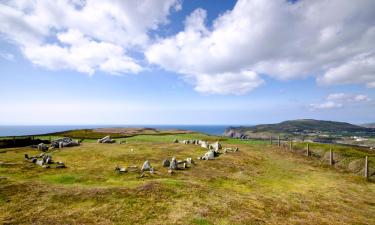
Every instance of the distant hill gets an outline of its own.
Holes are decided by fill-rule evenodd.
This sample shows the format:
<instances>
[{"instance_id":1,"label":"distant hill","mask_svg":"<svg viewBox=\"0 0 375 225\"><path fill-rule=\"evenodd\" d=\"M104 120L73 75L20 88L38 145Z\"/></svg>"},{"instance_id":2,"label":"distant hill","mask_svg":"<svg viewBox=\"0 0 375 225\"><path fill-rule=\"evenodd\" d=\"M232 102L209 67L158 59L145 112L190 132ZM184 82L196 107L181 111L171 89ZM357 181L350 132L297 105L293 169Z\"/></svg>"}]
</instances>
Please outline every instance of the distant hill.
<instances>
[{"instance_id":1,"label":"distant hill","mask_svg":"<svg viewBox=\"0 0 375 225\"><path fill-rule=\"evenodd\" d=\"M352 133L363 132L361 133L375 132L375 129L369 128L364 127L343 122L329 121L309 119L301 119L299 120L293 120L285 121L280 123L272 124L263 124L254 126L246 127L230 127L226 130L224 134L225 136L238 137L249 135L273 133L286 134L296 134L319 133L330 133L335 134L348 133Z\"/></svg>"},{"instance_id":2,"label":"distant hill","mask_svg":"<svg viewBox=\"0 0 375 225\"><path fill-rule=\"evenodd\" d=\"M361 124L360 126L368 128L375 128L375 123L368 123L364 124Z\"/></svg>"}]
</instances>

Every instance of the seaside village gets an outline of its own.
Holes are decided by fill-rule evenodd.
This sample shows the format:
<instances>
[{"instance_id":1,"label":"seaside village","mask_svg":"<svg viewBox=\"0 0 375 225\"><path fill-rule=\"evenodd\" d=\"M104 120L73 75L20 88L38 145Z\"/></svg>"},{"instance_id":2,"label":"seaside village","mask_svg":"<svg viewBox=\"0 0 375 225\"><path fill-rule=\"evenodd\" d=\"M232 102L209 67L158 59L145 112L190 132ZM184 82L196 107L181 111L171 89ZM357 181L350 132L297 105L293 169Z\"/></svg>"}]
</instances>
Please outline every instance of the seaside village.
<instances>
[{"instance_id":1,"label":"seaside village","mask_svg":"<svg viewBox=\"0 0 375 225\"><path fill-rule=\"evenodd\" d=\"M65 163L60 161L54 162L51 155L45 153L51 149L71 147L80 145L80 141L76 141L68 137L58 139L51 142L50 147L46 144L42 143L30 147L36 148L43 152L36 156L29 156L25 153L25 160L40 166L44 168L66 168ZM176 139L172 143L181 144L188 144L197 145L208 150L204 155L197 158L199 160L213 160L220 155L239 151L238 147L234 148L223 148L219 142L210 143L206 141L200 140L184 140L180 141ZM161 162L161 166L168 168L168 173L171 174L175 173L176 170L183 170L188 168L195 164L195 161L191 157L181 160L177 160L174 156L170 160L166 158ZM142 166L133 165L126 167L115 166L115 171L118 173L123 173L134 172L140 174L140 178L144 177L148 173L153 174L155 170L154 169L149 160L145 160ZM97 140L97 144L110 144L117 142L109 136L107 136ZM119 144L125 144L127 141L120 141Z\"/></svg>"}]
</instances>

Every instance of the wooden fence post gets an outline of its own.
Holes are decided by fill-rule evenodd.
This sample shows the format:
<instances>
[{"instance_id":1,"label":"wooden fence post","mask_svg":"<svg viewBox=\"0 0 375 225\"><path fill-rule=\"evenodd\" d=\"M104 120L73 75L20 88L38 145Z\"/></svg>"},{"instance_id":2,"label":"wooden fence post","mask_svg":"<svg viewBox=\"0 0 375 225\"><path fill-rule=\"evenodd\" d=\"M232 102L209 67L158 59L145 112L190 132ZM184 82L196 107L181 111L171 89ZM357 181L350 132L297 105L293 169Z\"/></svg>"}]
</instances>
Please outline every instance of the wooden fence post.
<instances>
[{"instance_id":1,"label":"wooden fence post","mask_svg":"<svg viewBox=\"0 0 375 225\"><path fill-rule=\"evenodd\" d=\"M280 147L280 134L278 137L278 147Z\"/></svg>"},{"instance_id":2,"label":"wooden fence post","mask_svg":"<svg viewBox=\"0 0 375 225\"><path fill-rule=\"evenodd\" d=\"M270 136L270 143L272 146L272 136Z\"/></svg>"},{"instance_id":3,"label":"wooden fence post","mask_svg":"<svg viewBox=\"0 0 375 225\"><path fill-rule=\"evenodd\" d=\"M293 145L292 141L290 141L290 145L289 149L292 150L293 149Z\"/></svg>"},{"instance_id":4,"label":"wooden fence post","mask_svg":"<svg viewBox=\"0 0 375 225\"><path fill-rule=\"evenodd\" d=\"M333 153L331 148L330 147L329 156L329 164L332 165L333 165Z\"/></svg>"},{"instance_id":5,"label":"wooden fence post","mask_svg":"<svg viewBox=\"0 0 375 225\"><path fill-rule=\"evenodd\" d=\"M307 149L306 147L307 151L306 149L306 155L309 156L310 156L310 154L309 143L307 143Z\"/></svg>"},{"instance_id":6,"label":"wooden fence post","mask_svg":"<svg viewBox=\"0 0 375 225\"><path fill-rule=\"evenodd\" d=\"M367 180L369 175L368 168L368 156L365 157L364 173L364 175Z\"/></svg>"}]
</instances>

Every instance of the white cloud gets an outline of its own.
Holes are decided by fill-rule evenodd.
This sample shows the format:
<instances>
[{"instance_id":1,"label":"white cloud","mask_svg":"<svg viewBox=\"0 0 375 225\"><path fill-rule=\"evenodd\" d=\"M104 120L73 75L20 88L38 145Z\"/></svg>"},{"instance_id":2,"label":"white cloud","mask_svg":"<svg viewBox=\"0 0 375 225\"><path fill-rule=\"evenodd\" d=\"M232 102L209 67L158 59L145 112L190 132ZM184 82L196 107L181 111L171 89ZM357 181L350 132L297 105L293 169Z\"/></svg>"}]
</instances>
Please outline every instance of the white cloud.
<instances>
[{"instance_id":1,"label":"white cloud","mask_svg":"<svg viewBox=\"0 0 375 225\"><path fill-rule=\"evenodd\" d=\"M203 75L197 76L197 78L195 90L199 92L205 93L216 94L230 94L239 95L244 94L263 84L263 80L259 78L257 74L251 71L243 71L239 73L227 73L211 75Z\"/></svg>"},{"instance_id":2,"label":"white cloud","mask_svg":"<svg viewBox=\"0 0 375 225\"><path fill-rule=\"evenodd\" d=\"M370 98L366 95L360 94L354 95L356 94L337 93L331 93L333 94L329 94L326 99L330 101L348 102L359 102L370 101Z\"/></svg>"},{"instance_id":3,"label":"white cloud","mask_svg":"<svg viewBox=\"0 0 375 225\"><path fill-rule=\"evenodd\" d=\"M320 83L325 84L340 84L357 83L361 84L362 83L366 84L370 88L375 88L375 53L371 54L367 54L358 56L351 59L346 62L339 65L331 68L326 72L318 79Z\"/></svg>"},{"instance_id":4,"label":"white cloud","mask_svg":"<svg viewBox=\"0 0 375 225\"><path fill-rule=\"evenodd\" d=\"M309 107L314 110L319 109L327 109L340 108L347 105L352 106L356 104L360 104L365 102L369 102L371 100L367 95L359 94L338 93L333 93L331 94L330 94L326 97L326 101L322 103L318 103L310 104Z\"/></svg>"},{"instance_id":5,"label":"white cloud","mask_svg":"<svg viewBox=\"0 0 375 225\"><path fill-rule=\"evenodd\" d=\"M298 1L293 4L285 0L264 1L260 0L239 0L233 9L221 15L213 21L212 27L208 27L205 23L206 12L202 9L197 9L186 19L185 29L175 35L158 40L144 53L150 63L159 65L164 69L192 77L196 80L212 80L219 74L232 73L241 77L241 71L253 71L258 74L265 74L278 79L293 79L308 76L319 76L319 82L328 84L345 83L356 83L365 84L369 87L375 87L373 55L375 51L375 46L373 42L375 38L375 1L369 0L352 1L348 0L334 0ZM237 85L232 85L233 90L227 93L234 93ZM349 63L342 73L340 68ZM212 91L204 88L200 90Z\"/></svg>"},{"instance_id":6,"label":"white cloud","mask_svg":"<svg viewBox=\"0 0 375 225\"><path fill-rule=\"evenodd\" d=\"M341 108L343 105L340 103L336 103L332 101L328 101L323 103L317 104L310 104L310 108L313 109L326 109Z\"/></svg>"},{"instance_id":7,"label":"white cloud","mask_svg":"<svg viewBox=\"0 0 375 225\"><path fill-rule=\"evenodd\" d=\"M172 9L178 10L182 7L178 0L156 0L152 1L144 0L137 1L127 0L113 0L109 1L91 0L82 1L78 0L64 0L54 1L42 0L30 1L17 0L13 1L3 1L0 5L0 32L3 38L19 46L26 58L38 65L51 69L72 69L84 73L93 74L97 69L114 74L125 73L137 73L142 69L141 65L129 55L128 51L142 49L150 42L148 32L157 29L159 25L168 23L167 17Z\"/></svg>"}]
</instances>

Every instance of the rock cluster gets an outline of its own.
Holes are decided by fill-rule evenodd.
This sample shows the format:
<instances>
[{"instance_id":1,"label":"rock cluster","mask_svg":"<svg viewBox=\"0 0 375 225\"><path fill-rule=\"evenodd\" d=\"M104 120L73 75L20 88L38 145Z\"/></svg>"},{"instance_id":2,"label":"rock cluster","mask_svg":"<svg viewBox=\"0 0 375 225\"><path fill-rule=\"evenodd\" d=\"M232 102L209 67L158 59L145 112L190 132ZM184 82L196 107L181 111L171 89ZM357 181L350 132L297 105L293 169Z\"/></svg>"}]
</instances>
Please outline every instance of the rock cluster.
<instances>
[{"instance_id":1,"label":"rock cluster","mask_svg":"<svg viewBox=\"0 0 375 225\"><path fill-rule=\"evenodd\" d=\"M40 166L44 168L50 168L51 165L55 165L55 168L66 168L65 164L62 162L56 162L56 163L52 160L52 156L48 155L47 155L44 153L38 154L40 155L29 157L26 153L25 156L25 160L29 161L30 162Z\"/></svg>"},{"instance_id":2,"label":"rock cluster","mask_svg":"<svg viewBox=\"0 0 375 225\"><path fill-rule=\"evenodd\" d=\"M60 148L69 147L78 146L80 145L79 141L76 141L69 137L65 137L60 139L54 140L52 141L50 145L51 148Z\"/></svg>"},{"instance_id":3,"label":"rock cluster","mask_svg":"<svg viewBox=\"0 0 375 225\"><path fill-rule=\"evenodd\" d=\"M197 159L204 160L213 160L221 154L225 154L229 152L237 152L238 148L223 148L219 142L215 142L210 144L208 142L200 140L184 140L180 141L176 139L172 142L175 143L190 144L199 145L209 150L202 156ZM183 160L177 160L175 156L170 159L165 159L161 162L162 167L168 168L168 173L171 174L175 173L176 170L181 170L186 169L195 164L194 160L191 158L187 158ZM141 173L140 178L147 176L145 172L149 170L150 174L154 173L154 169L147 159L143 164L143 165L140 171ZM115 169L118 173L123 173L130 172L128 167L121 168L117 166ZM137 167L131 171L135 172L139 172L138 167Z\"/></svg>"}]
</instances>

